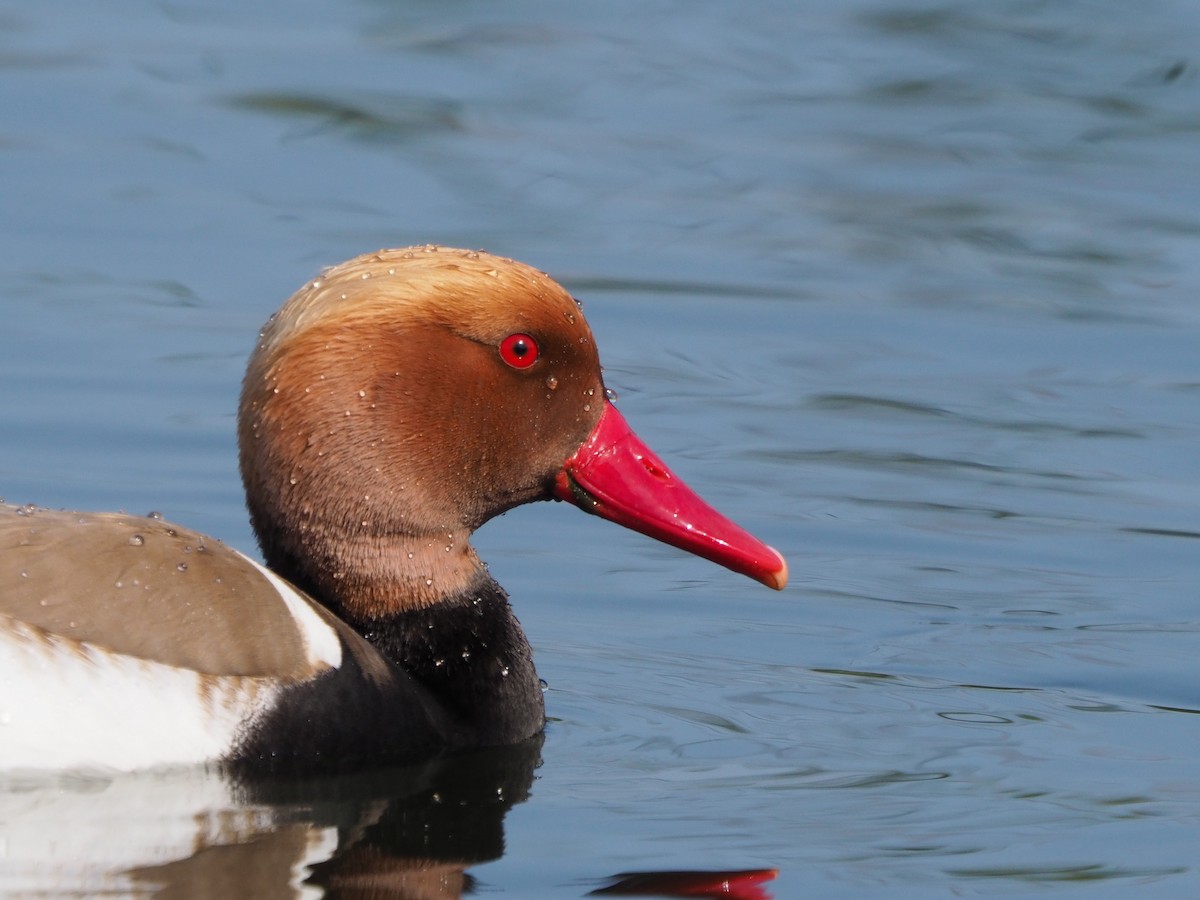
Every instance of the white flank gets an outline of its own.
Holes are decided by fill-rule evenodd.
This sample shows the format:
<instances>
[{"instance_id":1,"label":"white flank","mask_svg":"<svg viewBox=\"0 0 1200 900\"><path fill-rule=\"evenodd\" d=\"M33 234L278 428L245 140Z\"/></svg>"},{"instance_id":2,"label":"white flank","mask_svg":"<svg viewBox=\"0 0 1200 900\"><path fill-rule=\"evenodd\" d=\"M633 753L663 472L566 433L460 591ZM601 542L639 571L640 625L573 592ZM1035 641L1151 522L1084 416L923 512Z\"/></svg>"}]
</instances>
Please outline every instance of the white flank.
<instances>
[{"instance_id":1,"label":"white flank","mask_svg":"<svg viewBox=\"0 0 1200 900\"><path fill-rule=\"evenodd\" d=\"M342 660L342 646L337 634L313 609L310 601L299 593L285 581L257 562L239 553L243 558L257 569L274 588L287 607L302 635L310 663L317 667L320 663L332 668L338 668Z\"/></svg>"},{"instance_id":2,"label":"white flank","mask_svg":"<svg viewBox=\"0 0 1200 900\"><path fill-rule=\"evenodd\" d=\"M220 759L231 749L242 724L266 707L281 689L268 679L238 676L216 677L110 652L96 646L54 635L0 614L0 769L112 769L124 771L160 766L196 764Z\"/></svg>"}]
</instances>

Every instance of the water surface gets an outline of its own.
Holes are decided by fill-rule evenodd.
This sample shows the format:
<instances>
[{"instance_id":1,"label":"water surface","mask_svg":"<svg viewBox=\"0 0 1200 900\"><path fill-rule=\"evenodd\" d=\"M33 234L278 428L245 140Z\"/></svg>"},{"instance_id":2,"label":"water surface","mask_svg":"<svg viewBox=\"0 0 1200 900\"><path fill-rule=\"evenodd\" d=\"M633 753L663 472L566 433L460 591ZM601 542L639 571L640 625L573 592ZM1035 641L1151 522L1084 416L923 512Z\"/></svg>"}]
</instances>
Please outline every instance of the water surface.
<instances>
[{"instance_id":1,"label":"water surface","mask_svg":"<svg viewBox=\"0 0 1200 900\"><path fill-rule=\"evenodd\" d=\"M1186 896L1197 892L1200 537L1200 192L1196 6L1181 2L797 2L308 3L7 4L0 8L0 231L4 350L0 358L0 495L13 502L164 513L253 552L237 477L233 414L242 366L259 324L318 267L376 247L435 241L508 253L550 271L583 300L622 410L647 441L709 499L789 555L794 583L782 596L560 505L518 510L485 527L477 541L532 636L553 722L536 753L353 780L249 790L198 773L7 779L0 793L0 892L222 890L229 896L337 895L349 874L391 872L377 889L578 898L625 871L779 869L771 897ZM467 815L438 818L448 784Z\"/></svg>"}]
</instances>

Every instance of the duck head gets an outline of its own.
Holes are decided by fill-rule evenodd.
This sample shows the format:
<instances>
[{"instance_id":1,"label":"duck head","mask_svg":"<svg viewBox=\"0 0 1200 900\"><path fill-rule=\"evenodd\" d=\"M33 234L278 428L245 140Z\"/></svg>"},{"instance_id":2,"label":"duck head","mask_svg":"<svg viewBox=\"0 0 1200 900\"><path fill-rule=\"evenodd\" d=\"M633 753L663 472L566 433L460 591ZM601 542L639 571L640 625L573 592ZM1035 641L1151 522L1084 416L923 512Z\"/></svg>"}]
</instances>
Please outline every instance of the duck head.
<instances>
[{"instance_id":1,"label":"duck head","mask_svg":"<svg viewBox=\"0 0 1200 900\"><path fill-rule=\"evenodd\" d=\"M526 265L479 252L423 246L368 254L329 269L295 293L266 325L248 366L239 409L239 459L253 525L269 566L355 621L430 604L468 584L482 566L468 542L469 533L491 517L522 503L556 497L781 589L788 574L782 556L709 507L645 447L606 398L596 346L577 302L548 276Z\"/></svg>"}]
</instances>

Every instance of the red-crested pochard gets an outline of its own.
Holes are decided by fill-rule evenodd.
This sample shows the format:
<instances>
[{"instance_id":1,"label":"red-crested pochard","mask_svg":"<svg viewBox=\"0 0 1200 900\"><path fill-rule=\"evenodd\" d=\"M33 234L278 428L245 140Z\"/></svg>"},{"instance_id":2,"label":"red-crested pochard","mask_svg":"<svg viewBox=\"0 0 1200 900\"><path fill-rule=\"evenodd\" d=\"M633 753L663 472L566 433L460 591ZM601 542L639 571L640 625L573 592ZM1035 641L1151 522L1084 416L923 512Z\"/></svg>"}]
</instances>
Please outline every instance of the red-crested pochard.
<instances>
[{"instance_id":1,"label":"red-crested pochard","mask_svg":"<svg viewBox=\"0 0 1200 900\"><path fill-rule=\"evenodd\" d=\"M558 284L532 267L479 252L424 246L365 255L327 270L292 296L264 327L248 365L239 408L240 468L265 567L212 539L156 518L0 506L0 768L99 767L125 769L206 762L240 772L320 772L406 762L455 749L520 742L544 728L543 696L527 642L504 593L469 544L470 533L490 518L524 502L557 498L782 589L788 576L783 557L705 504L641 443L606 396L595 343L577 302Z\"/></svg>"}]
</instances>

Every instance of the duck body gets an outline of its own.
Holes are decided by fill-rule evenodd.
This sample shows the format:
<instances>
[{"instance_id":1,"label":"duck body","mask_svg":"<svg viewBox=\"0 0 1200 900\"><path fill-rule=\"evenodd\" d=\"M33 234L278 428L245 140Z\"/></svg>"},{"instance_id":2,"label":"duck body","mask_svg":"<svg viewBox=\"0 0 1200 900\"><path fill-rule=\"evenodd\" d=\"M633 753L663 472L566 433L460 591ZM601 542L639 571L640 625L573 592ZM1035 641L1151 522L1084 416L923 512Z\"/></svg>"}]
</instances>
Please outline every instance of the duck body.
<instances>
[{"instance_id":1,"label":"duck body","mask_svg":"<svg viewBox=\"0 0 1200 900\"><path fill-rule=\"evenodd\" d=\"M379 647L259 564L218 542L160 519L122 515L76 513L0 505L0 580L9 585L0 622L0 680L4 742L2 757L7 768L135 768L215 762L242 772L306 772L351 770L371 764L398 764L469 746L511 743L536 732L544 721L541 695L529 647L498 584L485 577L465 596L451 597L436 606L378 623L370 634ZM457 712L473 708L504 711L502 728ZM86 569L92 590L81 596L70 576ZM88 613L95 603L104 602L105 617Z\"/></svg>"},{"instance_id":2,"label":"duck body","mask_svg":"<svg viewBox=\"0 0 1200 900\"><path fill-rule=\"evenodd\" d=\"M576 302L546 275L518 263L479 253L430 247L380 252L332 268L297 292L266 325L247 369L239 412L240 463L251 517L266 566L210 538L155 518L0 505L0 768L137 768L204 763L243 773L308 773L404 763L465 748L517 743L540 732L546 716L530 647L504 593L471 548L468 535L490 517L532 499L559 499L690 550L780 589L787 578L783 558L705 505L639 442L605 397L595 346Z\"/></svg>"}]
</instances>

